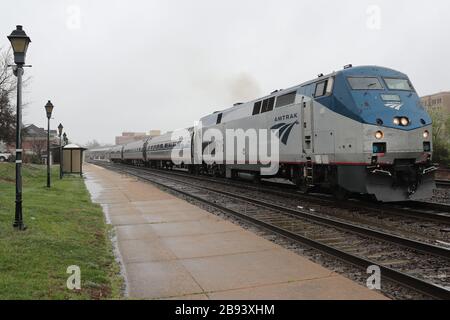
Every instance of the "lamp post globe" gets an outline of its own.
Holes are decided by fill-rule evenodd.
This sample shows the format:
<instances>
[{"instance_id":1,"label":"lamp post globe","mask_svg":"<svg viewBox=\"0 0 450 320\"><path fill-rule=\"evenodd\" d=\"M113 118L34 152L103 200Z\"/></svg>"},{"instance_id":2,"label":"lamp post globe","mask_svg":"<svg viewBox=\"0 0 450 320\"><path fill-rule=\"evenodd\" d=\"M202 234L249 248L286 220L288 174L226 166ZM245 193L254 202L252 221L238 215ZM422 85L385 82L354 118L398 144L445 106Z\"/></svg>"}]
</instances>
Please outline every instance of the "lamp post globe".
<instances>
[{"instance_id":1,"label":"lamp post globe","mask_svg":"<svg viewBox=\"0 0 450 320\"><path fill-rule=\"evenodd\" d=\"M51 186L51 180L50 163L51 159L50 152L50 121L52 113L54 107L50 100L49 99L45 106L46 114L48 121L47 140L47 187L50 188Z\"/></svg>"},{"instance_id":2,"label":"lamp post globe","mask_svg":"<svg viewBox=\"0 0 450 320\"><path fill-rule=\"evenodd\" d=\"M50 100L48 100L47 104L45 105L46 115L47 113L47 118L50 119L52 114L52 112L54 108L54 107Z\"/></svg>"},{"instance_id":3,"label":"lamp post globe","mask_svg":"<svg viewBox=\"0 0 450 320\"><path fill-rule=\"evenodd\" d=\"M58 136L61 137L62 135L63 127L64 126L60 123L58 127Z\"/></svg>"},{"instance_id":4,"label":"lamp post globe","mask_svg":"<svg viewBox=\"0 0 450 320\"><path fill-rule=\"evenodd\" d=\"M17 25L15 30L8 36L10 42L14 53L14 61L16 65L24 65L27 51L29 44L31 40L27 35L23 29L22 25Z\"/></svg>"},{"instance_id":5,"label":"lamp post globe","mask_svg":"<svg viewBox=\"0 0 450 320\"><path fill-rule=\"evenodd\" d=\"M16 65L13 69L13 73L17 78L17 85L16 90L17 94L16 113L16 160L15 169L16 181L15 204L15 217L13 227L17 230L25 230L26 228L23 220L22 205L22 140L21 136L22 122L22 77L24 72L23 68L25 64L26 54L31 40L24 31L21 25L17 25L15 30L7 37L11 44L14 55L14 61Z\"/></svg>"}]
</instances>

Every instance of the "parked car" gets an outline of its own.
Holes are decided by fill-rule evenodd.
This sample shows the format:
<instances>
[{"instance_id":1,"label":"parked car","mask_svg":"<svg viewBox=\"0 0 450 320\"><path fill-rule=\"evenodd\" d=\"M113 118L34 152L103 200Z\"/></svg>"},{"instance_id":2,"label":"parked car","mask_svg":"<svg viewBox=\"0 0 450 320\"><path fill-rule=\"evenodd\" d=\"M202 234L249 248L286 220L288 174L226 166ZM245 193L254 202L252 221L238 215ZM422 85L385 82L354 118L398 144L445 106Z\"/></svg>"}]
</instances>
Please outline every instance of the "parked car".
<instances>
[{"instance_id":1,"label":"parked car","mask_svg":"<svg viewBox=\"0 0 450 320\"><path fill-rule=\"evenodd\" d=\"M12 155L11 153L4 152L0 152L0 162L4 162L9 160Z\"/></svg>"}]
</instances>

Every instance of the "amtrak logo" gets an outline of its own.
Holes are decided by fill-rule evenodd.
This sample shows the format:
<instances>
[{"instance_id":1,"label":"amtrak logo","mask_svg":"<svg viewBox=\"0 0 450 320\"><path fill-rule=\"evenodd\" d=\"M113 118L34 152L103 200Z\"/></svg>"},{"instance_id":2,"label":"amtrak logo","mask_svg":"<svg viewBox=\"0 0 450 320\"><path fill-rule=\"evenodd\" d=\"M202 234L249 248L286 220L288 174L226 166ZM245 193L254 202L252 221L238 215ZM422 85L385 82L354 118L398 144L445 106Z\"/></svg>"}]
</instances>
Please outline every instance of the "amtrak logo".
<instances>
[{"instance_id":1,"label":"amtrak logo","mask_svg":"<svg viewBox=\"0 0 450 320\"><path fill-rule=\"evenodd\" d=\"M294 119L298 119L298 115L297 113L293 113L293 114L284 115L275 117L274 120L274 122L282 121L287 120Z\"/></svg>"},{"instance_id":2,"label":"amtrak logo","mask_svg":"<svg viewBox=\"0 0 450 320\"><path fill-rule=\"evenodd\" d=\"M292 130L295 125L299 125L299 123L300 122L296 121L292 123L279 123L270 128L272 129L270 130L278 130L278 134L282 143L286 145L289 138L290 134Z\"/></svg>"},{"instance_id":3,"label":"amtrak logo","mask_svg":"<svg viewBox=\"0 0 450 320\"><path fill-rule=\"evenodd\" d=\"M403 103L389 103L385 104L385 106L391 108L395 110L400 110L403 105Z\"/></svg>"}]
</instances>

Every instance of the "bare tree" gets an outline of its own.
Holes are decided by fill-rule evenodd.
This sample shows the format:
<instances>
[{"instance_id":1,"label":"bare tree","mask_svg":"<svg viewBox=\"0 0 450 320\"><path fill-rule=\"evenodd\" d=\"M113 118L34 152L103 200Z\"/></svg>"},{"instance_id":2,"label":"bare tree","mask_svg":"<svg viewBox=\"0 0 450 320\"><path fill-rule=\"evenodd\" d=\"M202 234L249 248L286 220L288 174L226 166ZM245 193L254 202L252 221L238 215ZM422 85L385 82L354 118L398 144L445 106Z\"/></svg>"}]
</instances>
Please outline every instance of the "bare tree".
<instances>
[{"instance_id":1,"label":"bare tree","mask_svg":"<svg viewBox=\"0 0 450 320\"><path fill-rule=\"evenodd\" d=\"M14 108L11 102L11 98L14 93L16 89L16 82L11 68L7 66L12 65L12 59L11 55L9 51L2 51L0 48L0 140L6 143L11 143L14 139L15 125L15 121Z\"/></svg>"},{"instance_id":2,"label":"bare tree","mask_svg":"<svg viewBox=\"0 0 450 320\"><path fill-rule=\"evenodd\" d=\"M43 154L45 153L46 154L47 147L47 143L46 140L40 139L33 139L31 142L31 151L36 155L38 159L41 159Z\"/></svg>"},{"instance_id":3,"label":"bare tree","mask_svg":"<svg viewBox=\"0 0 450 320\"><path fill-rule=\"evenodd\" d=\"M433 159L439 163L449 165L450 163L450 143L449 139L450 133L450 117L441 110L430 110L429 113L432 119L433 125Z\"/></svg>"},{"instance_id":4,"label":"bare tree","mask_svg":"<svg viewBox=\"0 0 450 320\"><path fill-rule=\"evenodd\" d=\"M95 140L89 141L87 142L86 147L89 149L93 149L101 147L101 145L98 141L94 139Z\"/></svg>"},{"instance_id":5,"label":"bare tree","mask_svg":"<svg viewBox=\"0 0 450 320\"><path fill-rule=\"evenodd\" d=\"M109 144L103 144L99 142L95 139L91 141L87 141L86 148L90 149L94 149L99 148L112 146Z\"/></svg>"},{"instance_id":6,"label":"bare tree","mask_svg":"<svg viewBox=\"0 0 450 320\"><path fill-rule=\"evenodd\" d=\"M13 68L9 66L13 65L13 59L11 50L4 50L0 47L0 140L10 145L15 139L15 128L16 124L15 113L16 102L15 98L17 82L13 72ZM23 80L23 87L25 88L31 79L29 76ZM23 103L22 108L26 107L27 103Z\"/></svg>"}]
</instances>

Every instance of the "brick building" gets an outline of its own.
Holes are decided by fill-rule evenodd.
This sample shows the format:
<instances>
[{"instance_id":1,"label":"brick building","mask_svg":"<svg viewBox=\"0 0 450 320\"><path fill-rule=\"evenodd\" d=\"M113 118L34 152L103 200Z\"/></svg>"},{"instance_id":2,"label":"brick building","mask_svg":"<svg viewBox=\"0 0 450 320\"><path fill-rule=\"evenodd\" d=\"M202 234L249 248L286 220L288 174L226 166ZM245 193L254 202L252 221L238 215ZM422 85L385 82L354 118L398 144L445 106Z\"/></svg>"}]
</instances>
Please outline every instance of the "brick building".
<instances>
[{"instance_id":1,"label":"brick building","mask_svg":"<svg viewBox=\"0 0 450 320\"><path fill-rule=\"evenodd\" d=\"M445 91L447 92L442 92L422 97L421 96L421 101L425 108L430 111L435 110L442 111L449 115L450 115L450 91Z\"/></svg>"},{"instance_id":2,"label":"brick building","mask_svg":"<svg viewBox=\"0 0 450 320\"><path fill-rule=\"evenodd\" d=\"M422 97L421 102L427 111L431 112L435 111L439 112L438 115L439 117L450 118L450 91L445 91L447 92L442 92ZM444 135L443 138L450 142L450 137ZM448 127L447 129L444 121L443 127L448 133Z\"/></svg>"},{"instance_id":3,"label":"brick building","mask_svg":"<svg viewBox=\"0 0 450 320\"><path fill-rule=\"evenodd\" d=\"M22 148L23 150L24 160L28 163L32 157L39 158L39 162L44 163L47 157L47 131L43 128L38 127L32 124L23 128ZM58 135L57 130L50 130L50 145L51 149L59 148L59 139ZM15 144L7 146L7 149L11 152L9 153L15 154ZM51 160L52 162L52 155Z\"/></svg>"}]
</instances>

